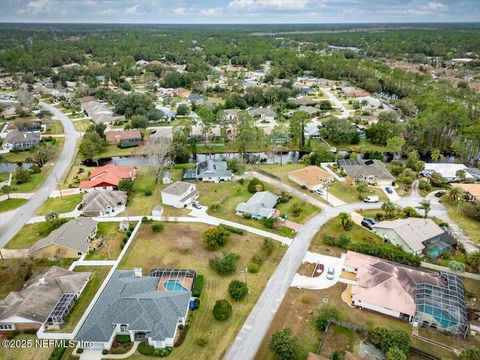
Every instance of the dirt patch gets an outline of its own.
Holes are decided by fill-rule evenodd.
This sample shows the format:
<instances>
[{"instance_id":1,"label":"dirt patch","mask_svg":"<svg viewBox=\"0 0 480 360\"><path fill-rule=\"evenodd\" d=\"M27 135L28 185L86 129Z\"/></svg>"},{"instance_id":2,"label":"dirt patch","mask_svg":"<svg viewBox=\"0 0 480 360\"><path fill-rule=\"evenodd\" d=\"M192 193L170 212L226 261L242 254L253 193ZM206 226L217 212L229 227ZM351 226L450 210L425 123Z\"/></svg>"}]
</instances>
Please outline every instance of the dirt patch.
<instances>
[{"instance_id":1,"label":"dirt patch","mask_svg":"<svg viewBox=\"0 0 480 360\"><path fill-rule=\"evenodd\" d=\"M331 325L328 330L328 332L324 335L325 337L322 346L320 350L320 354L330 359L334 352L343 350L348 351L352 351L355 337L355 333L351 330L344 327L335 325Z\"/></svg>"},{"instance_id":2,"label":"dirt patch","mask_svg":"<svg viewBox=\"0 0 480 360\"><path fill-rule=\"evenodd\" d=\"M301 275L311 277L313 274L315 270L316 266L316 264L310 263L303 263L299 268L297 272Z\"/></svg>"}]
</instances>

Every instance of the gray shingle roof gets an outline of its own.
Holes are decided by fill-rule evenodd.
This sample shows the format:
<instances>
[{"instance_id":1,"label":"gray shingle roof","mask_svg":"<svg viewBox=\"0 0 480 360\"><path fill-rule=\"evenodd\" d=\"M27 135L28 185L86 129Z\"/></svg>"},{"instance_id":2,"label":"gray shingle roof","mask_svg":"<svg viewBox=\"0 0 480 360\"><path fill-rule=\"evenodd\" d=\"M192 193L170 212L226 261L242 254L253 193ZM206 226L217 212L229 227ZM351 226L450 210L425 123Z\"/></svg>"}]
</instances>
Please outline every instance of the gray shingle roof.
<instances>
[{"instance_id":1,"label":"gray shingle roof","mask_svg":"<svg viewBox=\"0 0 480 360\"><path fill-rule=\"evenodd\" d=\"M164 193L176 195L183 195L189 188L192 184L186 182L180 181L176 181L176 182L172 184L163 190L161 191Z\"/></svg>"},{"instance_id":2,"label":"gray shingle roof","mask_svg":"<svg viewBox=\"0 0 480 360\"><path fill-rule=\"evenodd\" d=\"M278 196L268 191L260 191L262 192L257 192L246 202L239 203L236 208L236 211L244 212L264 217L268 217L271 213L278 200Z\"/></svg>"},{"instance_id":3,"label":"gray shingle roof","mask_svg":"<svg viewBox=\"0 0 480 360\"><path fill-rule=\"evenodd\" d=\"M126 192L122 191L93 191L85 194L81 203L83 212L94 212L105 211L109 207L113 208L121 204L125 204L127 201L127 196Z\"/></svg>"},{"instance_id":4,"label":"gray shingle roof","mask_svg":"<svg viewBox=\"0 0 480 360\"><path fill-rule=\"evenodd\" d=\"M347 159L342 160L337 160L339 165L347 174L349 176L354 179L360 179L366 176L374 176L378 179L387 180L395 180L395 178L386 168L383 162L379 160L367 160L357 159L353 160Z\"/></svg>"},{"instance_id":5,"label":"gray shingle roof","mask_svg":"<svg viewBox=\"0 0 480 360\"><path fill-rule=\"evenodd\" d=\"M197 177L206 178L218 176L219 177L228 177L232 176L231 171L227 169L227 161L214 161L209 159L205 161L198 163L196 171L197 173Z\"/></svg>"},{"instance_id":6,"label":"gray shingle roof","mask_svg":"<svg viewBox=\"0 0 480 360\"><path fill-rule=\"evenodd\" d=\"M4 143L10 143L15 145L16 144L27 142L39 142L41 137L41 135L37 133L18 131L10 131L5 138Z\"/></svg>"},{"instance_id":7,"label":"gray shingle roof","mask_svg":"<svg viewBox=\"0 0 480 360\"><path fill-rule=\"evenodd\" d=\"M188 309L191 293L187 291L156 291L159 277L134 277L134 272L130 270L116 270L112 277L77 335L77 340L99 342L108 342L113 332L113 324L129 324L129 330L149 331L149 336L155 341L160 341L169 338L173 338L177 327L179 318L185 316Z\"/></svg>"},{"instance_id":8,"label":"gray shingle roof","mask_svg":"<svg viewBox=\"0 0 480 360\"><path fill-rule=\"evenodd\" d=\"M64 224L59 228L53 231L46 237L36 242L31 248L32 251L38 250L50 245L55 244L75 250L83 253L87 253L89 249L89 236L97 226L97 222L89 218L79 217Z\"/></svg>"}]
</instances>

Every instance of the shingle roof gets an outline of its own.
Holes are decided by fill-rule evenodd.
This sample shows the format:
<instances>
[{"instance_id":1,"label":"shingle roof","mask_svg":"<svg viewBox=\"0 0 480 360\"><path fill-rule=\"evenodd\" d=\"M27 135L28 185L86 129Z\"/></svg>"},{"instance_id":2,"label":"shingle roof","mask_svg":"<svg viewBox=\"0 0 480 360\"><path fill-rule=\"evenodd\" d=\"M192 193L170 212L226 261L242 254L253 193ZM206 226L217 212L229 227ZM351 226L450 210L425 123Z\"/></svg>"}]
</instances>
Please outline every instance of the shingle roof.
<instances>
[{"instance_id":1,"label":"shingle roof","mask_svg":"<svg viewBox=\"0 0 480 360\"><path fill-rule=\"evenodd\" d=\"M148 336L157 341L163 340L167 338L173 338L177 327L179 318L185 316L188 309L191 293L187 291L156 291L159 277L134 277L134 272L129 270L118 270L114 273L79 332L76 339L81 341L108 342L113 332L113 324L129 324L129 330L151 331Z\"/></svg>"},{"instance_id":2,"label":"shingle roof","mask_svg":"<svg viewBox=\"0 0 480 360\"><path fill-rule=\"evenodd\" d=\"M268 191L260 191L262 192L257 192L246 202L239 203L236 208L236 211L245 212L255 215L266 217L270 216L273 209L276 204L279 197L276 195Z\"/></svg>"},{"instance_id":3,"label":"shingle roof","mask_svg":"<svg viewBox=\"0 0 480 360\"><path fill-rule=\"evenodd\" d=\"M47 246L55 244L84 253L88 252L89 248L89 235L93 232L97 225L97 222L89 218L79 217L64 224L57 229L53 231L46 237L36 242L31 248L32 252L43 248Z\"/></svg>"},{"instance_id":4,"label":"shingle roof","mask_svg":"<svg viewBox=\"0 0 480 360\"><path fill-rule=\"evenodd\" d=\"M395 180L395 178L386 168L383 162L379 160L364 160L360 159L352 160L348 159L338 160L339 165L347 174L347 175L354 179L360 179L366 176L374 176L379 179L386 180Z\"/></svg>"},{"instance_id":5,"label":"shingle roof","mask_svg":"<svg viewBox=\"0 0 480 360\"><path fill-rule=\"evenodd\" d=\"M4 140L4 143L9 143L13 144L27 142L32 142L32 141L36 142L40 141L41 137L41 135L37 133L18 131L9 131L7 135Z\"/></svg>"},{"instance_id":6,"label":"shingle roof","mask_svg":"<svg viewBox=\"0 0 480 360\"><path fill-rule=\"evenodd\" d=\"M227 161L214 161L209 159L205 161L198 163L196 171L198 177L208 177L215 176L224 177L228 177L232 175L231 171L227 169Z\"/></svg>"},{"instance_id":7,"label":"shingle roof","mask_svg":"<svg viewBox=\"0 0 480 360\"><path fill-rule=\"evenodd\" d=\"M0 319L6 319L12 316L17 316L39 322L43 323L60 298L63 293L78 293L83 287L85 283L92 273L88 272L73 272L56 266L52 266L37 273L28 280L21 291L17 292L12 292L2 301L0 301Z\"/></svg>"},{"instance_id":8,"label":"shingle roof","mask_svg":"<svg viewBox=\"0 0 480 360\"><path fill-rule=\"evenodd\" d=\"M176 181L176 182L172 184L163 190L162 189L162 193L164 193L176 195L182 195L189 189L192 184L186 182L180 181Z\"/></svg>"},{"instance_id":9,"label":"shingle roof","mask_svg":"<svg viewBox=\"0 0 480 360\"><path fill-rule=\"evenodd\" d=\"M90 192L84 195L82 203L82 211L86 212L105 211L108 206L113 208L121 204L125 204L127 200L127 196L126 192L122 191L93 191L95 192Z\"/></svg>"}]
</instances>

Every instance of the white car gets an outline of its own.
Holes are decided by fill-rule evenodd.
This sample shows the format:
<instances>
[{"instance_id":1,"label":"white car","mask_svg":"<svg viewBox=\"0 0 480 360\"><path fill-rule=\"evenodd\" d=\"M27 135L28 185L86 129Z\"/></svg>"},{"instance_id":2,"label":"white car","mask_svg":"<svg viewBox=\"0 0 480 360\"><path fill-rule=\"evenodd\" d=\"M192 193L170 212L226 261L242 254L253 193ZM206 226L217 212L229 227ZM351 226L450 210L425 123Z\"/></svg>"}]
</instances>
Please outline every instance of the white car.
<instances>
[{"instance_id":1,"label":"white car","mask_svg":"<svg viewBox=\"0 0 480 360\"><path fill-rule=\"evenodd\" d=\"M332 280L334 279L335 273L335 268L333 267L329 267L327 271L327 279Z\"/></svg>"},{"instance_id":2,"label":"white car","mask_svg":"<svg viewBox=\"0 0 480 360\"><path fill-rule=\"evenodd\" d=\"M316 193L319 195L323 195L325 194L325 190L323 189L316 189L315 192Z\"/></svg>"}]
</instances>

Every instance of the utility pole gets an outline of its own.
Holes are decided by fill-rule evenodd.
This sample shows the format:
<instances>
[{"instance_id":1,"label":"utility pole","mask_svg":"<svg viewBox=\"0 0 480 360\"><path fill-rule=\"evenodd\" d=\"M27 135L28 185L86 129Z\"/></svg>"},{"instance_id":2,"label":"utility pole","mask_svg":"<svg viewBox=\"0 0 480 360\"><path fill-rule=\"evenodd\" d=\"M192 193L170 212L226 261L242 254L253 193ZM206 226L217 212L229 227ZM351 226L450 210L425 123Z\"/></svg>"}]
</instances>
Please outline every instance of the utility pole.
<instances>
[{"instance_id":1,"label":"utility pole","mask_svg":"<svg viewBox=\"0 0 480 360\"><path fill-rule=\"evenodd\" d=\"M60 187L60 184L56 173L55 176L55 177L59 191L60 197L63 201L63 196L62 191Z\"/></svg>"}]
</instances>

